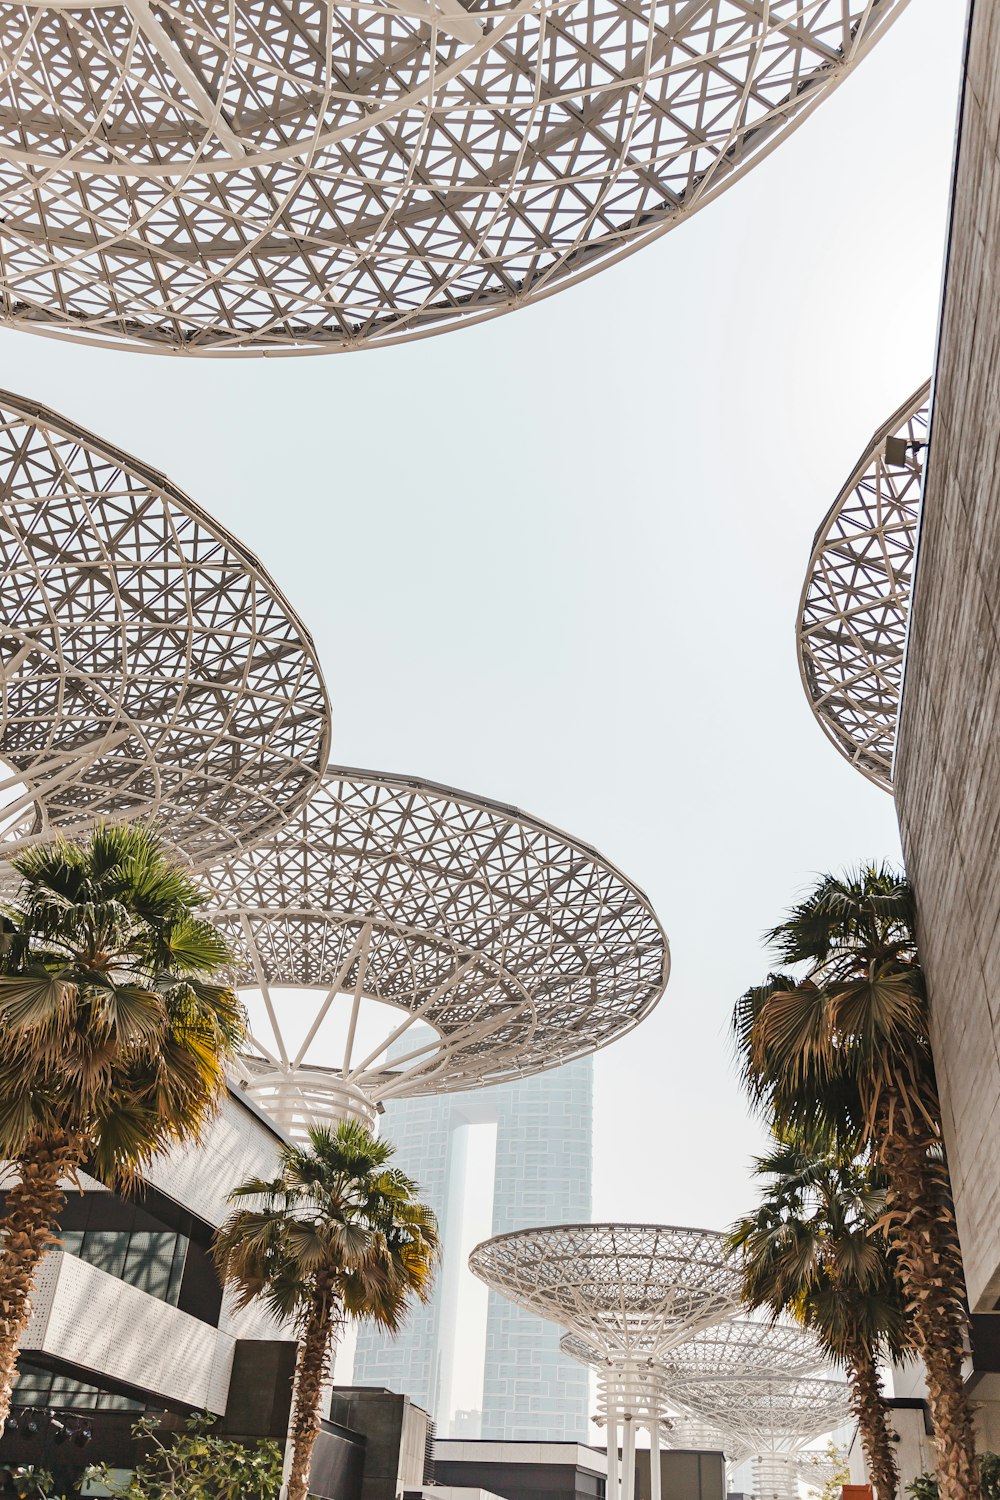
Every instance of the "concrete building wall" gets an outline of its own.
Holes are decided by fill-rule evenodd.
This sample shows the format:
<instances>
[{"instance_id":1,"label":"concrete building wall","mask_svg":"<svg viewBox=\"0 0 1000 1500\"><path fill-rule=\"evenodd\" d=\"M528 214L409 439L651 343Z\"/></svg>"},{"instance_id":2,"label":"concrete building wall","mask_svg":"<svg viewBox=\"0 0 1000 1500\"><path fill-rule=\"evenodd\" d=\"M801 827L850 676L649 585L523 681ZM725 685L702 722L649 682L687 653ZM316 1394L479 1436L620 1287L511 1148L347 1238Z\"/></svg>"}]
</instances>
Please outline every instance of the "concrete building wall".
<instances>
[{"instance_id":1,"label":"concrete building wall","mask_svg":"<svg viewBox=\"0 0 1000 1500\"><path fill-rule=\"evenodd\" d=\"M922 949L929 982L935 1055L943 1098L944 1124L972 1310L990 1312L1000 1300L1000 929L1000 348L1000 6L978 0L972 11L928 464L894 778L906 863L917 894Z\"/></svg>"}]
</instances>

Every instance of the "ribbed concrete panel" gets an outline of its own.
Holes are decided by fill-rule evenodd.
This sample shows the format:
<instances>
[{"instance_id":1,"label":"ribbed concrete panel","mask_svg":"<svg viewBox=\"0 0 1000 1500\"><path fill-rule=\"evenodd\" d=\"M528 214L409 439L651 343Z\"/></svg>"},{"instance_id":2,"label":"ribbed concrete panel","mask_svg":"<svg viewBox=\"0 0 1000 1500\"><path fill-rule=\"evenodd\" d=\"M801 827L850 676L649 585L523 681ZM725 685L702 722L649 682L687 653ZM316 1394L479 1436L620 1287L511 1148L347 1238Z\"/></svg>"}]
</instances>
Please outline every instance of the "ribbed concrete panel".
<instances>
[{"instance_id":1,"label":"ribbed concrete panel","mask_svg":"<svg viewBox=\"0 0 1000 1500\"><path fill-rule=\"evenodd\" d=\"M993 1310L1000 1297L1000 888L1000 379L997 338L1000 323L1000 156L1000 6L976 0L972 13L930 445L895 770L896 791L906 862L918 899L921 944L930 987L935 1055L943 1097L945 1132L972 1309Z\"/></svg>"},{"instance_id":2,"label":"ribbed concrete panel","mask_svg":"<svg viewBox=\"0 0 1000 1500\"><path fill-rule=\"evenodd\" d=\"M132 1385L160 1397L221 1414L225 1411L235 1340L224 1333L73 1256L54 1250L44 1258L33 1297L34 1313L21 1347L55 1356L97 1376Z\"/></svg>"}]
</instances>

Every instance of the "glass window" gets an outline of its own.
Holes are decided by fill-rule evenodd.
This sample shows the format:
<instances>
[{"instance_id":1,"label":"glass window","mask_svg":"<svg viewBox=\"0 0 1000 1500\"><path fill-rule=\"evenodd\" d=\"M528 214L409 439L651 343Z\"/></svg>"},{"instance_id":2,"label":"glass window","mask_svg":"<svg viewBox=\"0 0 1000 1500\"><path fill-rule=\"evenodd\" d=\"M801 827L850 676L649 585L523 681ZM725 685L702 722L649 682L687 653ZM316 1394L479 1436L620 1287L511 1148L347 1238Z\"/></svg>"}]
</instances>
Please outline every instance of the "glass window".
<instances>
[{"instance_id":1,"label":"glass window","mask_svg":"<svg viewBox=\"0 0 1000 1500\"><path fill-rule=\"evenodd\" d=\"M87 1231L84 1236L82 1249L79 1253L82 1259L113 1276L121 1278L125 1263L130 1237L127 1231Z\"/></svg>"},{"instance_id":2,"label":"glass window","mask_svg":"<svg viewBox=\"0 0 1000 1500\"><path fill-rule=\"evenodd\" d=\"M22 1363L14 1385L13 1405L23 1407L90 1410L112 1410L138 1412L144 1410L142 1403L27 1363Z\"/></svg>"},{"instance_id":3,"label":"glass window","mask_svg":"<svg viewBox=\"0 0 1000 1500\"><path fill-rule=\"evenodd\" d=\"M135 1232L130 1237L122 1279L157 1298L176 1305L179 1294L186 1244L179 1235L161 1232Z\"/></svg>"},{"instance_id":4,"label":"glass window","mask_svg":"<svg viewBox=\"0 0 1000 1500\"><path fill-rule=\"evenodd\" d=\"M60 1243L63 1250L149 1294L174 1306L178 1304L188 1244L186 1237L167 1231L135 1231L90 1230L61 1232Z\"/></svg>"}]
</instances>

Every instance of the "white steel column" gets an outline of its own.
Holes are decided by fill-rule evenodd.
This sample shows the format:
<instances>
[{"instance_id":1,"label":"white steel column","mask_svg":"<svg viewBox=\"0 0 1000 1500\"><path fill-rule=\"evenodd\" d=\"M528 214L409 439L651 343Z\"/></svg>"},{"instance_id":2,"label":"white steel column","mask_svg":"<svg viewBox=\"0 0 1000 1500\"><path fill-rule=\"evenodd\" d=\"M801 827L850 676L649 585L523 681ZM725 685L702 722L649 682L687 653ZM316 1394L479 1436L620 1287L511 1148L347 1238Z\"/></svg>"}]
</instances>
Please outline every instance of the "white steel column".
<instances>
[{"instance_id":1,"label":"white steel column","mask_svg":"<svg viewBox=\"0 0 1000 1500\"><path fill-rule=\"evenodd\" d=\"M635 1500L635 1446L636 1426L633 1414L628 1410L624 1415L624 1437L622 1451L622 1500Z\"/></svg>"},{"instance_id":2,"label":"white steel column","mask_svg":"<svg viewBox=\"0 0 1000 1500\"><path fill-rule=\"evenodd\" d=\"M650 1445L650 1500L661 1500L660 1436L660 1422L655 1419L649 1423Z\"/></svg>"},{"instance_id":3,"label":"white steel column","mask_svg":"<svg viewBox=\"0 0 1000 1500\"><path fill-rule=\"evenodd\" d=\"M609 1401L607 1411L607 1421L606 1425L608 1460L607 1500L621 1500L621 1473L619 1465L619 1413L616 1405Z\"/></svg>"}]
</instances>

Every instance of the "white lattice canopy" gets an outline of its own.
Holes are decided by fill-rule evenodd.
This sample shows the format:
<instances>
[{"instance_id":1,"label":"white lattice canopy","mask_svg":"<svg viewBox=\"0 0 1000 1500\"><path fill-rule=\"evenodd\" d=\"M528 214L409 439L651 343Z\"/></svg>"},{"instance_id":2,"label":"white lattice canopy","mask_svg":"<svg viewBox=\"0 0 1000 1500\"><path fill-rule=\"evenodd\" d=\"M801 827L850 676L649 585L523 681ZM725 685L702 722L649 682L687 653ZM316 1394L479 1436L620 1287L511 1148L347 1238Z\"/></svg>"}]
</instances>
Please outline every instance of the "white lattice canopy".
<instances>
[{"instance_id":1,"label":"white lattice canopy","mask_svg":"<svg viewBox=\"0 0 1000 1500\"><path fill-rule=\"evenodd\" d=\"M795 1375L815 1371L826 1363L826 1358L813 1333L799 1325L741 1317L726 1320L700 1331L689 1340L671 1349L663 1362L669 1380L713 1379L720 1376L755 1375Z\"/></svg>"},{"instance_id":2,"label":"white lattice canopy","mask_svg":"<svg viewBox=\"0 0 1000 1500\"><path fill-rule=\"evenodd\" d=\"M671 1399L678 1408L737 1438L754 1455L773 1454L796 1455L813 1438L831 1431L847 1420L850 1414L850 1391L845 1381L762 1373L672 1383Z\"/></svg>"},{"instance_id":3,"label":"white lattice canopy","mask_svg":"<svg viewBox=\"0 0 1000 1500\"><path fill-rule=\"evenodd\" d=\"M319 791L266 842L221 864L208 876L215 893L213 914L243 956L239 985L259 998L251 1010L256 1051L248 1086L260 1103L291 1131L307 1121L354 1113L370 1117L377 1103L394 1097L466 1089L536 1072L602 1047L638 1024L660 998L670 967L667 942L646 896L592 848L510 807L415 779L331 767Z\"/></svg>"},{"instance_id":4,"label":"white lattice canopy","mask_svg":"<svg viewBox=\"0 0 1000 1500\"><path fill-rule=\"evenodd\" d=\"M528 1229L498 1236L477 1246L470 1256L470 1269L488 1285L525 1309L559 1324L602 1358L656 1360L700 1329L734 1313L739 1297L740 1275L727 1255L725 1236L719 1232L659 1225L583 1224Z\"/></svg>"},{"instance_id":5,"label":"white lattice canopy","mask_svg":"<svg viewBox=\"0 0 1000 1500\"><path fill-rule=\"evenodd\" d=\"M825 1363L825 1357L814 1335L798 1325L743 1318L727 1318L699 1331L690 1338L667 1349L656 1361L659 1376L666 1388L673 1382L733 1376L805 1374L816 1370ZM560 1347L570 1356L595 1367L607 1364L610 1357L573 1333L568 1333L560 1340Z\"/></svg>"},{"instance_id":6,"label":"white lattice canopy","mask_svg":"<svg viewBox=\"0 0 1000 1500\"><path fill-rule=\"evenodd\" d=\"M0 308L8 323L91 341L207 354L322 351L418 336L515 308L576 281L663 233L711 200L770 150L832 90L890 26L904 0L403 0L28 0L7 6L2 17L0 95Z\"/></svg>"},{"instance_id":7,"label":"white lattice canopy","mask_svg":"<svg viewBox=\"0 0 1000 1500\"><path fill-rule=\"evenodd\" d=\"M929 416L929 384L924 385L877 431L816 534L799 612L798 639L800 669L807 696L825 734L848 760L877 785L891 791L893 759Z\"/></svg>"},{"instance_id":8,"label":"white lattice canopy","mask_svg":"<svg viewBox=\"0 0 1000 1500\"><path fill-rule=\"evenodd\" d=\"M163 476L43 406L0 391L0 741L0 827L6 853L57 833L78 834L102 818L158 817L168 841L197 862L230 849L277 826L317 786L328 755L330 709L309 635L255 557Z\"/></svg>"},{"instance_id":9,"label":"white lattice canopy","mask_svg":"<svg viewBox=\"0 0 1000 1500\"><path fill-rule=\"evenodd\" d=\"M684 1414L672 1413L664 1431L664 1446L671 1449L722 1451L730 1465L737 1466L752 1455L745 1447L741 1447L733 1436L722 1432L705 1421Z\"/></svg>"},{"instance_id":10,"label":"white lattice canopy","mask_svg":"<svg viewBox=\"0 0 1000 1500\"><path fill-rule=\"evenodd\" d=\"M613 1427L616 1412L650 1425L657 1435L669 1435L667 1441L675 1446L722 1448L734 1464L751 1455L746 1438L721 1430L683 1407L673 1398L674 1386L721 1377L780 1377L814 1371L825 1361L813 1334L793 1324L776 1324L744 1318L729 1318L705 1328L656 1357L606 1354L572 1332L560 1339L561 1350L597 1371L598 1384L598 1420Z\"/></svg>"}]
</instances>

